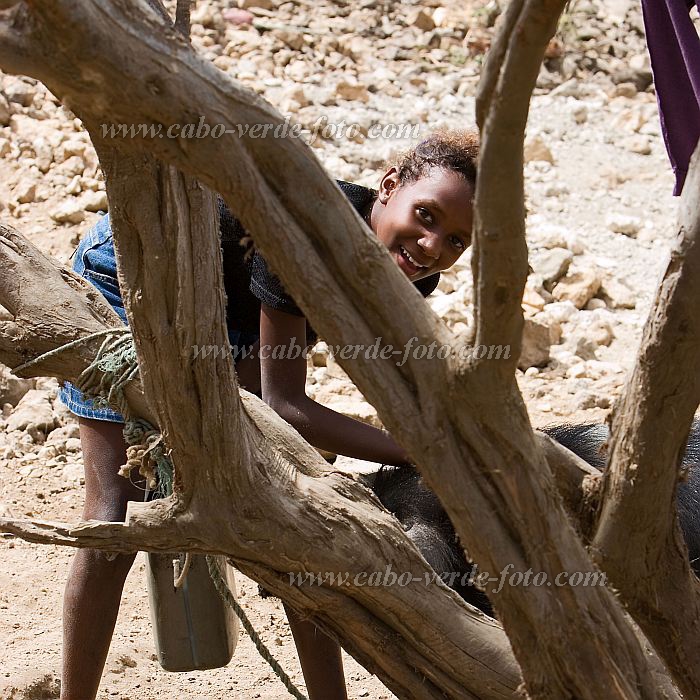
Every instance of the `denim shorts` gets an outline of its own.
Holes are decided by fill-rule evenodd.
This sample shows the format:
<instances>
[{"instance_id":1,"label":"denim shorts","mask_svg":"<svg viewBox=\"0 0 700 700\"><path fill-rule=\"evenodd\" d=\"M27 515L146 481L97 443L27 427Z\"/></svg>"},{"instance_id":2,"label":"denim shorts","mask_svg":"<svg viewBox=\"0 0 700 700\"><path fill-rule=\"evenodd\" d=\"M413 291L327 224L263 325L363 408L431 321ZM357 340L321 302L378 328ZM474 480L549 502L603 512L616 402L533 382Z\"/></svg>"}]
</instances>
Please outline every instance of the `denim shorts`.
<instances>
[{"instance_id":1,"label":"denim shorts","mask_svg":"<svg viewBox=\"0 0 700 700\"><path fill-rule=\"evenodd\" d=\"M93 285L103 296L126 325L128 323L120 291L117 276L116 261L109 219L109 215L105 215L83 238L73 255L73 270ZM59 397L72 413L81 417L113 422L123 423L124 419L119 413L110 409L95 408L91 399L84 398L82 394L73 384L66 382L59 392ZM253 345L259 338L259 334L228 327L229 341L233 349L232 356L236 357L238 352Z\"/></svg>"}]
</instances>

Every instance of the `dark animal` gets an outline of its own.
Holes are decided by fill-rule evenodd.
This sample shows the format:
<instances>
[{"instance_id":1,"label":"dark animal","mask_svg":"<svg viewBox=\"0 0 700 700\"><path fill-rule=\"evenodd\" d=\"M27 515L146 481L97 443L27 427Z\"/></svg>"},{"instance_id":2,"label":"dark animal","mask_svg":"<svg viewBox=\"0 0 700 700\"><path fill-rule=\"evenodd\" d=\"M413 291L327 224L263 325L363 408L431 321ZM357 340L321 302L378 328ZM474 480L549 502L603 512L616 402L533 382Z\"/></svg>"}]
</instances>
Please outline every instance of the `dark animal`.
<instances>
[{"instance_id":1,"label":"dark animal","mask_svg":"<svg viewBox=\"0 0 700 700\"><path fill-rule=\"evenodd\" d=\"M409 464L396 467L384 467L377 473L368 477L368 483L383 505L398 518L407 534L436 573L445 575L442 579L468 602L489 615L493 615L493 610L487 596L475 586L472 579L473 565L466 559L451 522L435 494L425 486L415 466ZM688 479L678 485L677 504L679 520L689 552L691 565L700 577L700 458L700 421L695 421L692 427L682 464L688 472ZM606 465L605 445L608 437L607 428L601 424L551 426L544 429L546 433L597 469L603 470Z\"/></svg>"}]
</instances>

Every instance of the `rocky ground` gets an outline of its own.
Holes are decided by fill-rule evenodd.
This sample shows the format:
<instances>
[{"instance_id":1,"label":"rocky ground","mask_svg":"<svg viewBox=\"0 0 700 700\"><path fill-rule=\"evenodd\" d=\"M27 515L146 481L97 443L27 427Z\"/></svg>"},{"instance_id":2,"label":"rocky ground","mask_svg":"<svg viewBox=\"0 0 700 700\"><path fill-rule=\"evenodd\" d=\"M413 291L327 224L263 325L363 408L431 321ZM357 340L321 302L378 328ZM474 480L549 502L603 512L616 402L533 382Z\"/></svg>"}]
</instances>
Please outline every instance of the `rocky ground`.
<instances>
[{"instance_id":1,"label":"rocky ground","mask_svg":"<svg viewBox=\"0 0 700 700\"><path fill-rule=\"evenodd\" d=\"M532 270L525 295L526 343L518 379L535 426L564 421L600 421L606 416L632 363L650 302L672 239L677 202L671 196L673 180L663 147L639 11L629 0L570 3L556 39L551 42L532 105L527 144L528 237ZM499 3L411 2L325 0L320 3L243 0L239 8L224 2L198 2L193 17L193 44L220 68L265 97L308 130L313 149L334 176L374 186L383 161L412 140L395 138L397 124L410 124L414 139L437 127L473 124L475 84L500 11ZM0 217L64 262L80 238L108 207L97 159L80 121L32 79L0 75ZM82 464L76 422L57 400L55 380L18 380L0 367L0 515L78 521L82 495ZM0 638L5 640L0 678L0 700L35 700L58 697L61 594L71 553L3 538L0 543L4 565L0 571ZM99 697L141 700L156 698L279 698L286 693L242 634L233 662L225 670L168 675L155 662L141 558L127 583L122 609ZM309 374L309 391L318 401L374 423L376 416L320 344ZM254 583L239 576L240 599L268 643L298 683L301 675L280 603L259 598ZM452 325L466 329L471 321L472 287L468 255L445 276L429 303ZM392 698L376 679L351 660L347 664L351 697Z\"/></svg>"}]
</instances>

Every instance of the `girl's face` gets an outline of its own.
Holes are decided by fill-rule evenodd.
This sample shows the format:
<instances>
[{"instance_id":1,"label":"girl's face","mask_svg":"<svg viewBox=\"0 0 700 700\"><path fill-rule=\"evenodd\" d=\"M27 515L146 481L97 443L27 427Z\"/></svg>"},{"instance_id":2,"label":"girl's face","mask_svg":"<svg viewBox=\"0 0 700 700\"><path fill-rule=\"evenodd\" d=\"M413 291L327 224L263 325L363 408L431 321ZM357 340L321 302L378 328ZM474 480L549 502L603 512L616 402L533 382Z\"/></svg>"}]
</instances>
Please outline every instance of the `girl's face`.
<instances>
[{"instance_id":1,"label":"girl's face","mask_svg":"<svg viewBox=\"0 0 700 700\"><path fill-rule=\"evenodd\" d=\"M435 167L425 176L415 181L399 185L396 168L391 168L382 179L378 196L371 213L370 225L398 265L411 280L415 281L448 268L459 258L471 242L473 186L460 175L450 170Z\"/></svg>"}]
</instances>

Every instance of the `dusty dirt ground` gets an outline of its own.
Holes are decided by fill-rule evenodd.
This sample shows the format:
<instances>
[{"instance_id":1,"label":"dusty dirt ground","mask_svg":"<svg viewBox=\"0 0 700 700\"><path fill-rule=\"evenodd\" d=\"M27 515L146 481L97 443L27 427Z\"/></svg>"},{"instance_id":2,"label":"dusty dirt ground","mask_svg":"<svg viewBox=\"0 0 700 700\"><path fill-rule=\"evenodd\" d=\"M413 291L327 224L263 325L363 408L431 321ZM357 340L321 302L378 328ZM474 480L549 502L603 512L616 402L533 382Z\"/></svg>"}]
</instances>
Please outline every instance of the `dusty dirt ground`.
<instances>
[{"instance_id":1,"label":"dusty dirt ground","mask_svg":"<svg viewBox=\"0 0 700 700\"><path fill-rule=\"evenodd\" d=\"M618 0L606 7L590 2L572 2L539 82L528 129L527 178L531 259L533 270L525 300L531 358L518 377L534 424L604 420L633 361L642 326L674 232L677 203L671 195L673 180L662 143L639 15L632 3ZM215 64L268 98L284 112L313 129L321 117L358 123L366 132L371 125L411 122L424 134L436 127L473 124L475 80L499 10L496 3L460 6L430 1L403 5L367 0L354 6L332 2L306 3L244 2L256 24L235 24L225 2L197 3L193 41ZM0 76L0 216L63 262L106 204L97 163L80 123L35 81ZM82 504L82 466L75 421L55 399L55 381L15 383L4 374L0 386L0 515L77 522ZM61 599L72 551L0 538L0 640L0 700L57 699L61 648ZM242 632L233 662L218 671L167 674L156 662L148 613L143 559L141 554L128 579L99 697L135 700L174 698L281 698L287 693ZM383 159L407 141L318 137L313 146L332 175L374 186ZM304 683L280 602L258 597L256 584L238 575L240 600L260 633L298 685ZM375 417L332 360L310 372L309 392L320 401L369 421ZM449 324L469 323L472 296L468 258L445 277L431 303ZM378 680L346 656L350 697L393 698Z\"/></svg>"}]
</instances>

